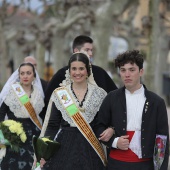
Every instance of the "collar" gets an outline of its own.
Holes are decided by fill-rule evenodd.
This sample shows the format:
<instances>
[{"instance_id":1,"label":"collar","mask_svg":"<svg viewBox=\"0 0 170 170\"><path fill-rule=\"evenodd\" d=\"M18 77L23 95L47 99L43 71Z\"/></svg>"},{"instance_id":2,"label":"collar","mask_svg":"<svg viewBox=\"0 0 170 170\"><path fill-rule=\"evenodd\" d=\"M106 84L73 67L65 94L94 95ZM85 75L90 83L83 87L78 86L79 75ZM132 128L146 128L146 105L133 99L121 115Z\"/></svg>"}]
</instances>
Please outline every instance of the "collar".
<instances>
[{"instance_id":1,"label":"collar","mask_svg":"<svg viewBox=\"0 0 170 170\"><path fill-rule=\"evenodd\" d=\"M134 91L134 93L131 93L129 90L125 89L125 93L128 94L139 94L144 93L144 89L143 85L139 88L141 89L136 89L138 90Z\"/></svg>"}]
</instances>

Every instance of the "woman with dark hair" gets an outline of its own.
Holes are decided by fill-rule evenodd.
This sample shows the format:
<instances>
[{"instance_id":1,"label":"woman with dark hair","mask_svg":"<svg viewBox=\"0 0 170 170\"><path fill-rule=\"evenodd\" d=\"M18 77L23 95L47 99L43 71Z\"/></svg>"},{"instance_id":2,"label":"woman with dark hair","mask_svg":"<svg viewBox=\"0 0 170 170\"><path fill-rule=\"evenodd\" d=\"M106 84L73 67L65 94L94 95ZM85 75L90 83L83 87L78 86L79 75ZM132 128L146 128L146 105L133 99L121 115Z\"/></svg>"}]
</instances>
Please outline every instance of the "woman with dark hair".
<instances>
[{"instance_id":1,"label":"woman with dark hair","mask_svg":"<svg viewBox=\"0 0 170 170\"><path fill-rule=\"evenodd\" d=\"M44 106L44 95L40 81L39 77L34 67L31 63L22 63L17 70L13 73L4 86L1 92L0 97L0 122L4 121L5 118L16 121L22 123L27 139L25 143L22 143L17 153L12 151L10 147L6 147L6 154L1 163L1 169L4 170L18 169L23 170L30 170L32 166L33 158L32 138L33 135L39 135L42 127L41 120L39 115L42 110Z\"/></svg>"},{"instance_id":2,"label":"woman with dark hair","mask_svg":"<svg viewBox=\"0 0 170 170\"><path fill-rule=\"evenodd\" d=\"M101 88L97 86L94 80L93 75L91 71L91 66L89 62L89 59L85 53L74 53L71 57L69 61L68 66L69 70L67 70L65 75L66 79L62 82L61 86L53 91L48 107L45 119L41 133L40 137L48 136L52 139L56 138L56 141L62 144L60 148L51 159L50 161L45 162L45 160L41 158L40 164L44 169L57 170L103 170L107 162L104 151L99 141L96 137L93 131L93 127L95 123L96 119L96 115L102 102L106 95L106 92ZM104 136L107 141L113 134L113 128L108 128L105 132Z\"/></svg>"}]
</instances>

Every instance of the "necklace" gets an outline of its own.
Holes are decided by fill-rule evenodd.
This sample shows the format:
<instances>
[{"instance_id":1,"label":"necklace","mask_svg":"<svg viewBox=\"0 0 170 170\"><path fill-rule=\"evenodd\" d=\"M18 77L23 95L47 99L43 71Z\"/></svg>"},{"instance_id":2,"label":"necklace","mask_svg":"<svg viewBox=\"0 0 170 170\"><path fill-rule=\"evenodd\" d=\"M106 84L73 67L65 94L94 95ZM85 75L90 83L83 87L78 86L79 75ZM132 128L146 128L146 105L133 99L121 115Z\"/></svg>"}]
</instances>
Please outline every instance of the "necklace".
<instances>
[{"instance_id":1,"label":"necklace","mask_svg":"<svg viewBox=\"0 0 170 170\"><path fill-rule=\"evenodd\" d=\"M88 87L86 91L86 92L82 101L80 102L75 93L73 89L73 82L71 85L71 89L75 97L79 103L79 107L82 107L83 106L83 102L84 102L88 91Z\"/></svg>"}]
</instances>

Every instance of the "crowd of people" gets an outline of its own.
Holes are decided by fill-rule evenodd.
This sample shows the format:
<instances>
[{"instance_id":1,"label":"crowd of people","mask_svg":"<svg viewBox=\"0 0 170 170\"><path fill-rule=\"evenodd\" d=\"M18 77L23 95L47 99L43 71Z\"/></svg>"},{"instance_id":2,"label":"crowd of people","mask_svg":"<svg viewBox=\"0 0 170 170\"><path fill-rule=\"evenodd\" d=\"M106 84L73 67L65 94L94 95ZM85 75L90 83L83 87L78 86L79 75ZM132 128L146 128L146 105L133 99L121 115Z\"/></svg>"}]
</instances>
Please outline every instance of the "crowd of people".
<instances>
[{"instance_id":1,"label":"crowd of people","mask_svg":"<svg viewBox=\"0 0 170 170\"><path fill-rule=\"evenodd\" d=\"M118 55L114 62L115 65L119 70L120 77L123 83L123 87L118 88L105 70L91 62L93 57L93 41L91 37L84 35L79 35L73 41L72 50L73 54L69 58L68 65L58 70L49 82L47 82L40 78L36 70L37 63L35 58L32 56L25 57L23 62L7 81L0 94L0 121L7 119L13 120L21 122L26 133L27 139L20 147L19 152L13 152L10 147L6 147L6 153L1 162L0 166L2 170L11 170L15 169L26 170L36 169L36 157L33 150L32 139L33 135L41 137L47 136L52 140L59 142L61 145L58 151L48 160L42 157L40 161L40 167L44 170L122 170L153 170L158 167L161 170L167 170L169 157L169 133L167 112L164 100L156 94L148 90L145 85L141 82L141 78L144 72L143 65L144 60L142 54L137 50L127 51ZM155 151L156 146L157 136L159 137L159 141L164 139L164 144L161 149L161 154Z\"/></svg>"}]
</instances>

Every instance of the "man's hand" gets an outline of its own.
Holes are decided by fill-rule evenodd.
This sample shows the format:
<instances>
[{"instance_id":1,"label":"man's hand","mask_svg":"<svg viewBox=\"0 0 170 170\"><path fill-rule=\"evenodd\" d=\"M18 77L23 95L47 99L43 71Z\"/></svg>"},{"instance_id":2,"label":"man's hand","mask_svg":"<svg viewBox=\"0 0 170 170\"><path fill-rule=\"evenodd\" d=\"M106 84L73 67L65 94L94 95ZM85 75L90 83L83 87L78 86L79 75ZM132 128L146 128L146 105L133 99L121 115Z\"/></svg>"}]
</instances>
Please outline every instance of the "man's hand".
<instances>
[{"instance_id":1,"label":"man's hand","mask_svg":"<svg viewBox=\"0 0 170 170\"><path fill-rule=\"evenodd\" d=\"M114 132L113 128L109 128L111 127L108 128L100 134L99 140L106 142L108 142L112 136L115 132Z\"/></svg>"},{"instance_id":2,"label":"man's hand","mask_svg":"<svg viewBox=\"0 0 170 170\"><path fill-rule=\"evenodd\" d=\"M128 150L129 146L129 138L128 140L129 136L130 135L127 135L119 137L118 142L117 140L117 145L118 149L124 150Z\"/></svg>"}]
</instances>

